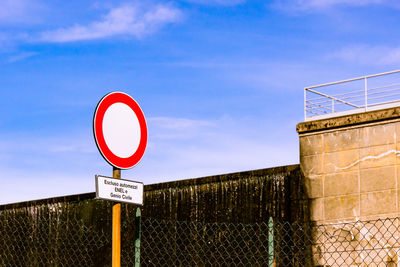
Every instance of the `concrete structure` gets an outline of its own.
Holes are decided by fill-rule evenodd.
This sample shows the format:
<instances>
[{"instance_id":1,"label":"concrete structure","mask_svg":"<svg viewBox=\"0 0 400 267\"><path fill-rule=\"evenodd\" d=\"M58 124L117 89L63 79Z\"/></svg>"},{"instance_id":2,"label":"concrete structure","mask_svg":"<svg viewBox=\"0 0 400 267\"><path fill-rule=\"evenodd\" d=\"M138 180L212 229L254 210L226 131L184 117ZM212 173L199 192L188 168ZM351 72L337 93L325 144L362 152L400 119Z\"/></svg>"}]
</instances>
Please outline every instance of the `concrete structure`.
<instances>
[{"instance_id":1,"label":"concrete structure","mask_svg":"<svg viewBox=\"0 0 400 267\"><path fill-rule=\"evenodd\" d=\"M306 184L308 195L311 200L311 220L323 223L357 219L363 220L392 217L397 217L400 212L399 206L400 180L400 128L400 107L316 121L305 122L297 125L297 130L299 134L300 148L300 165L306 177Z\"/></svg>"},{"instance_id":2,"label":"concrete structure","mask_svg":"<svg viewBox=\"0 0 400 267\"><path fill-rule=\"evenodd\" d=\"M361 221L390 218L398 218L400 211L400 107L386 109L321 120L305 122L297 125L300 144L300 166L305 176L306 191L310 200L310 218L318 224L332 224L333 230L329 233L315 233L319 237L330 236L332 239L318 240L320 244L313 247L315 262L322 266L396 266L400 266L400 253L397 245L400 239L396 230L380 234L379 227L357 223ZM333 234L342 236L347 243L337 241ZM396 229L399 223L398 219L390 221ZM388 258L383 262L379 261L384 257ZM382 257L372 257L374 253Z\"/></svg>"}]
</instances>

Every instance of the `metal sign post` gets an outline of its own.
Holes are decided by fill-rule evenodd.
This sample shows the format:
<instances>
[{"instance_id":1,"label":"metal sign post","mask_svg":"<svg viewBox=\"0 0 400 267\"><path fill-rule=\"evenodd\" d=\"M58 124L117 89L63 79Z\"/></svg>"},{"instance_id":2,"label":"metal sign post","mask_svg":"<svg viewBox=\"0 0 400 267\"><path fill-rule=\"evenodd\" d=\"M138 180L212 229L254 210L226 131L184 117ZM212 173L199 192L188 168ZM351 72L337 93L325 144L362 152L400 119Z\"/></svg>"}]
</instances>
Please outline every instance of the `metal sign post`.
<instances>
[{"instance_id":1,"label":"metal sign post","mask_svg":"<svg viewBox=\"0 0 400 267\"><path fill-rule=\"evenodd\" d=\"M120 267L121 249L121 203L117 203L113 205L112 210L112 267ZM115 167L113 167L113 178L120 179L121 177L121 170Z\"/></svg>"},{"instance_id":2,"label":"metal sign post","mask_svg":"<svg viewBox=\"0 0 400 267\"><path fill-rule=\"evenodd\" d=\"M96 144L101 154L105 160L113 166L113 178L121 181L110 181L111 178L96 176L96 197L118 202L126 202L139 205L143 205L143 184L137 182L122 180L121 177L121 169L129 169L136 165L141 159L145 151L147 144L147 127L144 115L141 109L135 100L124 92L113 92L104 96L99 102L94 113L93 124L93 131ZM112 208L112 267L120 267L121 255L121 203L115 203ZM139 222L138 230L135 245L135 257L136 261L135 266L139 266L140 262L140 210L138 207L138 212L136 216L136 221Z\"/></svg>"}]
</instances>

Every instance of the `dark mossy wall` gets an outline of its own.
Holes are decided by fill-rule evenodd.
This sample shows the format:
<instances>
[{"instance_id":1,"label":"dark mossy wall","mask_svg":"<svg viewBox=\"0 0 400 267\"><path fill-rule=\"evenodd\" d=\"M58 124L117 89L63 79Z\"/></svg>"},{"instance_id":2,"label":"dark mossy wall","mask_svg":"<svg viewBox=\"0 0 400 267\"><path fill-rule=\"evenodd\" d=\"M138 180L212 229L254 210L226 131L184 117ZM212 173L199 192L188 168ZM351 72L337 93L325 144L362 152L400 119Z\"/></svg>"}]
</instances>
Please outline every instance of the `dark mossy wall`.
<instances>
[{"instance_id":1,"label":"dark mossy wall","mask_svg":"<svg viewBox=\"0 0 400 267\"><path fill-rule=\"evenodd\" d=\"M143 216L163 219L210 222L244 222L248 223L266 221L271 217L277 220L288 221L304 221L309 219L307 194L304 188L304 180L298 164L287 166L235 173L149 185L145 185L145 194ZM0 213L4 216L12 216L16 214L29 214L32 218L36 216L61 216L66 218L70 216L82 218L86 222L92 224L111 219L111 202L95 199L95 193L88 193L19 203L0 206ZM123 216L134 216L135 206L123 204Z\"/></svg>"},{"instance_id":2,"label":"dark mossy wall","mask_svg":"<svg viewBox=\"0 0 400 267\"><path fill-rule=\"evenodd\" d=\"M247 223L267 221L269 217L285 221L308 220L308 203L303 184L304 180L298 165L287 166L236 173L152 185L145 186L145 199L144 216L167 219L213 222L243 222Z\"/></svg>"}]
</instances>

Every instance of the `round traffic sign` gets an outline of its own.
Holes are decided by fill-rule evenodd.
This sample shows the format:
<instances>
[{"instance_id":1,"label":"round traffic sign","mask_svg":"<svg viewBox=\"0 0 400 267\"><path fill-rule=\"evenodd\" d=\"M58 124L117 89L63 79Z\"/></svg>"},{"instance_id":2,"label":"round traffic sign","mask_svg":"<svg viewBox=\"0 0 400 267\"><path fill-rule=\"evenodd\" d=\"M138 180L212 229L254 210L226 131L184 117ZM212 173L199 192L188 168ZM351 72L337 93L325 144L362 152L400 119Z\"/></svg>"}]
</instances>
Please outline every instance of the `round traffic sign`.
<instances>
[{"instance_id":1,"label":"round traffic sign","mask_svg":"<svg viewBox=\"0 0 400 267\"><path fill-rule=\"evenodd\" d=\"M143 155L147 145L147 128L145 118L141 109L135 100L127 94L122 92L113 92L104 96L99 102L94 113L93 124L93 131L96 144L101 154L105 160L115 167L121 169L128 169L133 167L139 162Z\"/></svg>"}]
</instances>

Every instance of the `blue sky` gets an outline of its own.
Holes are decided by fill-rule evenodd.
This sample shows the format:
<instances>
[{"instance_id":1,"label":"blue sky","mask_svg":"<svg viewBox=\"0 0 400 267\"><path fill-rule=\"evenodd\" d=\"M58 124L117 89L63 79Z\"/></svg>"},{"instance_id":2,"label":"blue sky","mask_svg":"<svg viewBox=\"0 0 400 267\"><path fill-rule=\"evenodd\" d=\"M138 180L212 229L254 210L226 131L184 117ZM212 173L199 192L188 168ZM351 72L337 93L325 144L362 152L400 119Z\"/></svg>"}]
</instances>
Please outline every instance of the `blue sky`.
<instances>
[{"instance_id":1,"label":"blue sky","mask_svg":"<svg viewBox=\"0 0 400 267\"><path fill-rule=\"evenodd\" d=\"M216 0L160 1L73 1L0 0L0 203L6 203L94 191L94 174L111 175L111 168L98 153L92 134L92 116L97 103L104 94L115 90L127 92L140 103L147 119L149 134L148 148L138 167L122 172L123 178L142 181L146 184L298 163L298 141L295 125L303 120L303 87L312 85L398 69L400 61L400 5L397 1L381 0L277 0L266 1Z\"/></svg>"}]
</instances>

